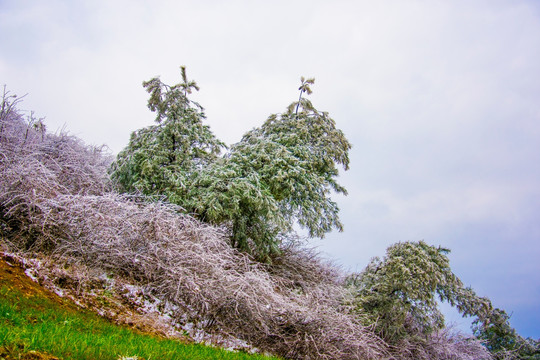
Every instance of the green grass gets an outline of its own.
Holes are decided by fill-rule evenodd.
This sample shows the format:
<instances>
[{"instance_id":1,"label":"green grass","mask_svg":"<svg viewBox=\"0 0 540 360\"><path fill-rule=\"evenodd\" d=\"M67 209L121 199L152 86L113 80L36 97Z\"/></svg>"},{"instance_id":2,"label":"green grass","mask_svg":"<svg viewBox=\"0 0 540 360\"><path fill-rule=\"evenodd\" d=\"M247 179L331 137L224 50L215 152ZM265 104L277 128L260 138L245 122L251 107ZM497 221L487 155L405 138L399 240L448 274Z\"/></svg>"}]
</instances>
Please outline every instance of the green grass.
<instances>
[{"instance_id":1,"label":"green grass","mask_svg":"<svg viewBox=\"0 0 540 360\"><path fill-rule=\"evenodd\" d=\"M0 291L0 345L4 353L38 351L64 359L107 359L116 360L123 356L147 360L168 359L188 359L261 360L277 359L263 356L232 352L196 344L184 344L176 340L164 339L136 332L128 328L113 324L90 312L71 310L48 299L36 295L28 296L16 289L1 286Z\"/></svg>"}]
</instances>

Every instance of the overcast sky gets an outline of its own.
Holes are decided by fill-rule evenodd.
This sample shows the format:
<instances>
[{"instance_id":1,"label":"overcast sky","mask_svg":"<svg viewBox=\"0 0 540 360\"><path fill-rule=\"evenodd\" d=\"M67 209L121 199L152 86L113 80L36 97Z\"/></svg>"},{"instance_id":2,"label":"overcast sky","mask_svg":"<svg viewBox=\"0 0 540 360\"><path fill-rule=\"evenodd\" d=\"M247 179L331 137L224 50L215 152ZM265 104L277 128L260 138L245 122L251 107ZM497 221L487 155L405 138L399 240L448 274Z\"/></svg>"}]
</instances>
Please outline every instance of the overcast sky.
<instances>
[{"instance_id":1,"label":"overcast sky","mask_svg":"<svg viewBox=\"0 0 540 360\"><path fill-rule=\"evenodd\" d=\"M540 1L292 1L120 1L100 0L78 1L48 1L0 0L0 83L17 95L29 93L20 107L42 117L51 132L63 127L90 144L107 144L115 154L126 145L131 131L152 124L153 115L146 107L147 95L140 83L158 75L170 85L180 81L179 65L187 65L188 76L197 81L202 90L193 97L205 107L209 125L218 137L229 144L239 141L243 133L262 124L270 114L281 112L298 97L299 76L316 77L311 100L319 110L328 111L352 143L351 169L340 176L350 195L337 198L346 230L312 242L347 270L360 271L373 256L383 256L386 248L396 242L414 239L451 248L451 266L464 283L512 315L511 322L524 337L540 338Z\"/></svg>"}]
</instances>

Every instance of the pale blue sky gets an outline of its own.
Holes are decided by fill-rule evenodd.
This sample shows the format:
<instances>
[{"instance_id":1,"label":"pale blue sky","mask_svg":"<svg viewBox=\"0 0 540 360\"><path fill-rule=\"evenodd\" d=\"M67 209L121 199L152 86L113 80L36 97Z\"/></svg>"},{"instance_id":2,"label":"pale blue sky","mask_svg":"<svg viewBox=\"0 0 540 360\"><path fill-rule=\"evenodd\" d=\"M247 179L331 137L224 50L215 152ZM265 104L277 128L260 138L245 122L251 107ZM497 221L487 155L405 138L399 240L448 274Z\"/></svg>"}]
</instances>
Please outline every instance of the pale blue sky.
<instances>
[{"instance_id":1,"label":"pale blue sky","mask_svg":"<svg viewBox=\"0 0 540 360\"><path fill-rule=\"evenodd\" d=\"M353 144L350 170L340 176L350 195L338 198L345 230L313 243L347 269L360 271L372 256L381 256L391 243L416 239L451 248L452 267L462 280L512 315L511 322L523 336L540 338L540 119L540 3L536 1L229 1L0 1L0 82L17 94L29 93L21 107L45 117L50 131L63 127L91 144L108 144L114 153L123 149L132 130L152 124L153 116L146 108L146 94L140 83L157 75L170 84L179 81L179 65L187 65L188 75L197 81L202 90L194 96L206 109L209 124L218 137L230 144L239 140L244 132L261 124L271 113L282 112L297 96L299 76L316 77L312 100L318 109L328 111Z\"/></svg>"}]
</instances>

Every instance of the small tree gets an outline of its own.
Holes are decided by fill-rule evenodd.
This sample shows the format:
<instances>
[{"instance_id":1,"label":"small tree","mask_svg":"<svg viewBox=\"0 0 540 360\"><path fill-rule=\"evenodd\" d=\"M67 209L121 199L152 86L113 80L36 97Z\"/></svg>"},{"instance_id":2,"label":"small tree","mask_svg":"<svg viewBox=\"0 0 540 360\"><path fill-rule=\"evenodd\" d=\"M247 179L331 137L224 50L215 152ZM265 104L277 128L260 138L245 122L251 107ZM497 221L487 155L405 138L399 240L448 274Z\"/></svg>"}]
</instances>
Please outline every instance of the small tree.
<instances>
[{"instance_id":1,"label":"small tree","mask_svg":"<svg viewBox=\"0 0 540 360\"><path fill-rule=\"evenodd\" d=\"M310 237L322 237L334 228L341 230L342 226L338 218L339 206L329 197L333 191L346 194L346 190L336 182L338 164L348 169L349 162L348 153L351 145L326 112L318 112L308 100L301 97L304 92L311 93L309 86L314 80L301 78L299 101L292 103L283 114L271 115L263 125L246 133L240 142L232 146L230 152L221 162L217 162L208 168L191 195L192 206L203 219L215 223L231 222L232 228L232 242L234 246L266 258L271 254L277 252L281 237L292 231L295 223L307 229Z\"/></svg>"},{"instance_id":2,"label":"small tree","mask_svg":"<svg viewBox=\"0 0 540 360\"><path fill-rule=\"evenodd\" d=\"M140 192L146 195L164 197L169 201L183 206L186 198L187 188L198 171L217 159L219 154L225 145L214 136L207 125L202 124L205 117L202 106L187 97L194 90L199 90L196 83L187 79L185 67L181 67L182 82L173 86L169 86L161 82L158 77L142 83L150 95L148 103L149 109L156 113L155 125L135 131L131 136L128 146L119 153L111 168L111 178L117 182L119 190L127 192Z\"/></svg>"},{"instance_id":3,"label":"small tree","mask_svg":"<svg viewBox=\"0 0 540 360\"><path fill-rule=\"evenodd\" d=\"M494 311L489 299L480 297L470 288L466 288L459 279L451 270L446 254L450 251L444 248L431 246L422 241L418 242L404 242L395 244L389 247L384 259L374 258L361 273L352 276L347 280L354 293L354 301L359 311L366 316L367 323L375 326L376 331L390 342L416 335L423 336L444 327L444 318L438 307L437 298L441 301L447 301L465 316L476 316L484 320Z\"/></svg>"}]
</instances>

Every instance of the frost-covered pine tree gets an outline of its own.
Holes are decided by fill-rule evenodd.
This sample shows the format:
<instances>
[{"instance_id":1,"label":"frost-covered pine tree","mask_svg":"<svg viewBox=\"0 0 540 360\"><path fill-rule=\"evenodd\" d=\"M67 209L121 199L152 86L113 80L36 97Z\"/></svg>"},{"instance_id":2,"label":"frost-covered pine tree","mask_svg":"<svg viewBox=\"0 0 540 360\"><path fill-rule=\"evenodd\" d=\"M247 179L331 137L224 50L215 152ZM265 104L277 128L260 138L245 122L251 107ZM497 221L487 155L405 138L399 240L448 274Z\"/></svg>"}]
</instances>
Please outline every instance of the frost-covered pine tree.
<instances>
[{"instance_id":1,"label":"frost-covered pine tree","mask_svg":"<svg viewBox=\"0 0 540 360\"><path fill-rule=\"evenodd\" d=\"M420 335L424 336L441 329L445 326L443 315L439 309L438 301L445 301L456 308L463 316L474 316L481 322L491 319L498 310L494 308L488 298L478 296L472 288L464 286L460 279L451 270L448 257L449 249L429 245L422 241L417 242L400 242L389 247L384 258L375 257L360 274L351 275L348 282L353 294L353 300L366 324L373 326L380 335L390 342Z\"/></svg>"},{"instance_id":2,"label":"frost-covered pine tree","mask_svg":"<svg viewBox=\"0 0 540 360\"><path fill-rule=\"evenodd\" d=\"M338 215L338 206L330 197L332 192L347 194L345 188L337 184L338 164L346 170L349 164L348 152L351 146L342 131L337 128L334 120L325 112L319 112L303 94L311 92L310 86L315 80L301 78L300 99L291 104L284 113L271 115L261 127L247 132L239 143L233 145L226 156L209 167L192 193L193 206L203 219L216 223L231 223L233 245L241 249L253 252L261 258L277 252L282 238L292 231L295 223L307 229L310 237L322 237L333 229L342 230Z\"/></svg>"},{"instance_id":3,"label":"frost-covered pine tree","mask_svg":"<svg viewBox=\"0 0 540 360\"><path fill-rule=\"evenodd\" d=\"M157 113L156 125L134 132L127 148L120 153L112 169L112 175L123 192L139 191L147 195L162 196L204 221L229 227L232 245L265 260L278 251L281 240L291 232L295 223L307 229L311 237L322 237L333 229L343 229L338 217L338 206L330 197L332 192L347 193L337 182L338 166L348 169L349 162L348 153L351 145L326 112L319 112L303 94L310 94L314 79L301 79L299 100L291 104L284 113L271 115L261 127L250 131L221 158L217 155L224 146L201 121L204 117L201 106L190 101L187 96L196 83L188 81L182 68L183 82L172 87L165 85L156 78L144 83L150 95L149 108Z\"/></svg>"},{"instance_id":4,"label":"frost-covered pine tree","mask_svg":"<svg viewBox=\"0 0 540 360\"><path fill-rule=\"evenodd\" d=\"M172 86L165 85L158 77L142 83L150 95L148 103L149 109L156 113L156 124L136 131L132 133L128 146L119 153L111 168L111 176L121 192L139 192L146 195L161 198L165 197L168 201L183 206L186 198L187 188L197 175L198 171L217 159L221 151L226 146L213 135L208 126L203 124L205 118L204 109L197 103L189 99L188 95L194 90L199 90L197 83L188 80L185 67L181 67L182 82Z\"/></svg>"}]
</instances>

